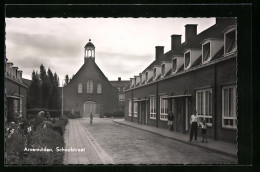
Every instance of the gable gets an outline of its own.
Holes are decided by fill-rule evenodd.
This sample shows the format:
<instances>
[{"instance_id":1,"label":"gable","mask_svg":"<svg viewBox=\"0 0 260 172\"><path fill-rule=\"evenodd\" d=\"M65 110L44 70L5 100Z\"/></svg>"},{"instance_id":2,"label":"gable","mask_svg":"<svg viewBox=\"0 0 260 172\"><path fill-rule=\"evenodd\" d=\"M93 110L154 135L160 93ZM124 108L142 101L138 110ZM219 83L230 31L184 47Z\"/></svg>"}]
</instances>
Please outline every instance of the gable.
<instances>
[{"instance_id":1,"label":"gable","mask_svg":"<svg viewBox=\"0 0 260 172\"><path fill-rule=\"evenodd\" d=\"M85 62L74 76L72 79L64 88L69 87L74 87L81 83L82 83L84 88L85 84L86 86L87 80L92 80L95 84L100 83L103 85L101 86L109 87L113 87L112 85L104 74L94 61L93 59L89 58L87 58Z\"/></svg>"}]
</instances>

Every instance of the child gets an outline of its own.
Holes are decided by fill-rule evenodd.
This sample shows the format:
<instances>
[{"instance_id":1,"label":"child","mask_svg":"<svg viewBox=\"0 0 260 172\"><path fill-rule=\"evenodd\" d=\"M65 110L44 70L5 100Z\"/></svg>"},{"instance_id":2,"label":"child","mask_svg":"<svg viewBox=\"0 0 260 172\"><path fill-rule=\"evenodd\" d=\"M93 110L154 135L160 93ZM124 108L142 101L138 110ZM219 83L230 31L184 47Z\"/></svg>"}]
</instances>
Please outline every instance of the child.
<instances>
[{"instance_id":1,"label":"child","mask_svg":"<svg viewBox=\"0 0 260 172\"><path fill-rule=\"evenodd\" d=\"M90 123L92 126L93 120L93 115L91 111L90 116Z\"/></svg>"},{"instance_id":2,"label":"child","mask_svg":"<svg viewBox=\"0 0 260 172\"><path fill-rule=\"evenodd\" d=\"M202 124L201 123L202 131L202 136L203 140L200 142L204 142L204 138L206 143L208 142L207 139L207 124L205 119L204 117Z\"/></svg>"}]
</instances>

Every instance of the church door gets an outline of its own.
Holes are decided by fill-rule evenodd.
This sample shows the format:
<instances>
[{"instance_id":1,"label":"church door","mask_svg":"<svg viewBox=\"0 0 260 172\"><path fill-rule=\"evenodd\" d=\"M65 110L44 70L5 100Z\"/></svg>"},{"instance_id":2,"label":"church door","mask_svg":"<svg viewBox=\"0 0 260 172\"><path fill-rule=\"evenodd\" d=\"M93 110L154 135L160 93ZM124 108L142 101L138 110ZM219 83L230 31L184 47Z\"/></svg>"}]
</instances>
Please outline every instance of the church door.
<instances>
[{"instance_id":1,"label":"church door","mask_svg":"<svg viewBox=\"0 0 260 172\"><path fill-rule=\"evenodd\" d=\"M96 103L92 101L86 101L85 103L84 101L83 112L83 117L89 117L90 113L92 113L95 117L96 107Z\"/></svg>"}]
</instances>

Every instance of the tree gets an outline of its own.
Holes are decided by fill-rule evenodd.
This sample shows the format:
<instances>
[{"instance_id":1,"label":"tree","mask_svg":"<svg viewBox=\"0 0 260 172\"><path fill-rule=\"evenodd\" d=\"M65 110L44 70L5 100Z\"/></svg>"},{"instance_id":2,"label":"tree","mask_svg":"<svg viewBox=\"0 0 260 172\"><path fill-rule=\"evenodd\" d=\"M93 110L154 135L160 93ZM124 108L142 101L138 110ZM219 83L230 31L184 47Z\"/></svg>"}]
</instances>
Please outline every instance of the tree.
<instances>
[{"instance_id":1,"label":"tree","mask_svg":"<svg viewBox=\"0 0 260 172\"><path fill-rule=\"evenodd\" d=\"M54 101L53 93L54 89L54 77L52 71L51 72L50 68L48 68L47 75L50 82L50 87L51 85L49 92L48 103L48 107L49 109L53 109L54 103L53 105Z\"/></svg>"},{"instance_id":2,"label":"tree","mask_svg":"<svg viewBox=\"0 0 260 172\"><path fill-rule=\"evenodd\" d=\"M42 100L41 95L41 83L38 72L35 72L33 69L32 76L32 80L31 84L29 88L29 98L28 103L29 101L29 106L32 108L40 108L42 103L41 100Z\"/></svg>"},{"instance_id":3,"label":"tree","mask_svg":"<svg viewBox=\"0 0 260 172\"><path fill-rule=\"evenodd\" d=\"M69 79L70 80L68 75L65 75L65 85L66 85L69 83Z\"/></svg>"},{"instance_id":4,"label":"tree","mask_svg":"<svg viewBox=\"0 0 260 172\"><path fill-rule=\"evenodd\" d=\"M42 65L44 64L41 64L40 69L40 78L42 82L41 88L42 92L42 107L44 108L48 108L48 101L51 91L50 93L51 85L50 81L46 73L46 70L44 66Z\"/></svg>"}]
</instances>

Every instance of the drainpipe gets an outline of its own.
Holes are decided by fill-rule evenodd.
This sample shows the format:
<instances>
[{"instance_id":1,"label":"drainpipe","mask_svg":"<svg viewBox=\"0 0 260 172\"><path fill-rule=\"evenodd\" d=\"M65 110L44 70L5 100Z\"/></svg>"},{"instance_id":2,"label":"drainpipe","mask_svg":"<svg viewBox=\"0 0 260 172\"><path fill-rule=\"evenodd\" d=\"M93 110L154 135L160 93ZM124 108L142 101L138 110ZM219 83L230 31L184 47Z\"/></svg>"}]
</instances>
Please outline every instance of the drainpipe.
<instances>
[{"instance_id":1,"label":"drainpipe","mask_svg":"<svg viewBox=\"0 0 260 172\"><path fill-rule=\"evenodd\" d=\"M132 103L131 101L132 104L131 109L132 107L131 114L132 112L131 117L131 122L133 122L133 118L134 112L133 114L134 110L134 109L133 105L134 107L133 99L133 90L130 92L132 92L131 97Z\"/></svg>"},{"instance_id":2,"label":"drainpipe","mask_svg":"<svg viewBox=\"0 0 260 172\"><path fill-rule=\"evenodd\" d=\"M216 99L217 95L216 96L217 90L216 91L217 87L216 81L217 83L216 79L217 77L216 68L216 64L214 64L214 139L217 140L217 112L216 108L217 110L216 106L217 108L217 103Z\"/></svg>"},{"instance_id":3,"label":"drainpipe","mask_svg":"<svg viewBox=\"0 0 260 172\"><path fill-rule=\"evenodd\" d=\"M159 85L157 81L156 84L156 126L158 129L159 115L159 101L160 103L159 96L159 92L158 85Z\"/></svg>"},{"instance_id":4,"label":"drainpipe","mask_svg":"<svg viewBox=\"0 0 260 172\"><path fill-rule=\"evenodd\" d=\"M18 113L20 117L20 107L21 109L20 104L21 99L20 90L20 86L21 88L20 84L18 84L19 86L19 98L18 109Z\"/></svg>"}]
</instances>

